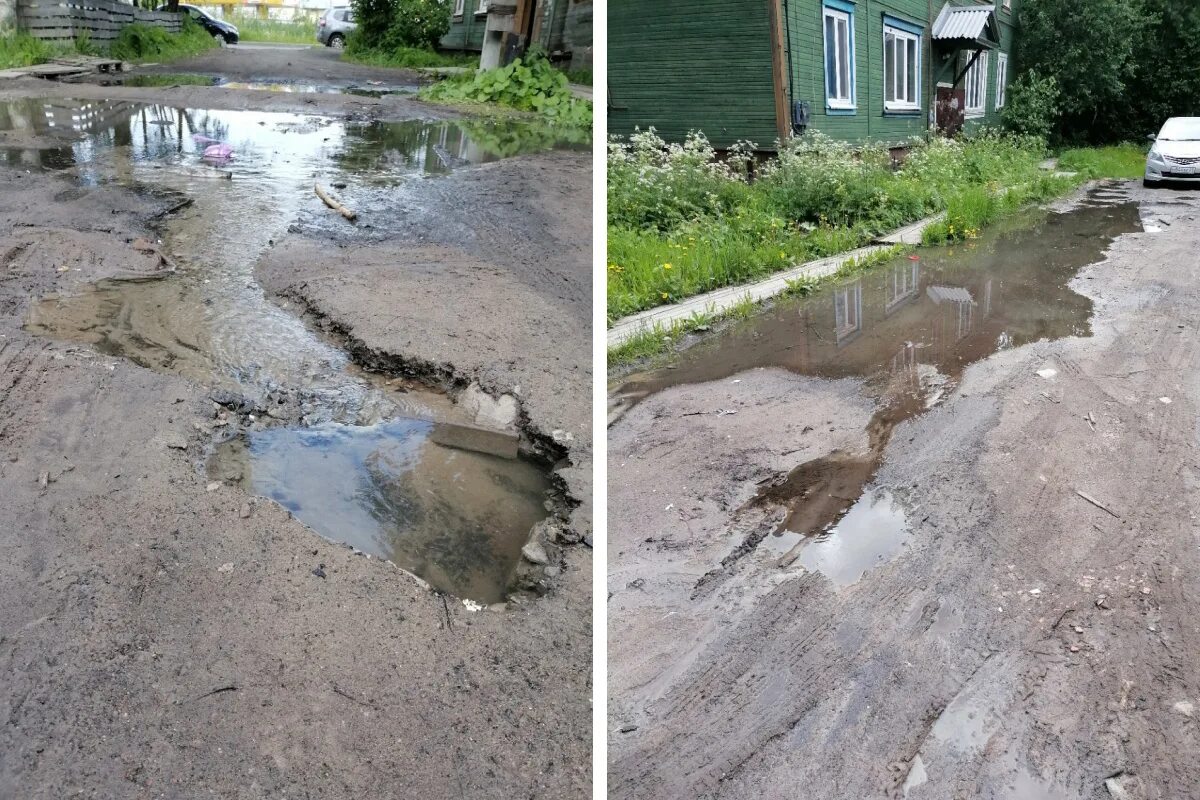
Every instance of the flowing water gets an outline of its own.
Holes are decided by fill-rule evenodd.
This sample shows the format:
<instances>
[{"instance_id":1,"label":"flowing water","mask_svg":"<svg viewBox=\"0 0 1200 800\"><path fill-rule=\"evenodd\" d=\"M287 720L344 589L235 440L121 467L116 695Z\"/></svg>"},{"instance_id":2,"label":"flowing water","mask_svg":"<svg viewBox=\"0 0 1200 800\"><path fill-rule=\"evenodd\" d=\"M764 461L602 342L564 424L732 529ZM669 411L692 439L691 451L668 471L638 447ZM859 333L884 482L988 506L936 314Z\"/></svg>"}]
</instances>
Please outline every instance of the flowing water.
<instances>
[{"instance_id":1,"label":"flowing water","mask_svg":"<svg viewBox=\"0 0 1200 800\"><path fill-rule=\"evenodd\" d=\"M110 101L27 100L0 105L0 158L11 164L68 171L83 185L109 181L179 193L193 203L165 221L162 247L178 269L155 280L106 280L74 295L45 297L31 310L26 329L56 339L80 342L151 369L187 377L281 418L301 420L301 428L251 430L246 439L222 446L214 467L255 492L275 498L324 535L392 560L429 580L435 587L488 603L501 597L531 526L542 517L548 484L543 470L522 460L475 452L463 437L437 436L439 426L471 422L444 396L412 386L387 384L353 367L346 352L310 330L296 314L269 299L254 277L255 261L316 205L312 184L320 183L350 204L357 193L388 193L419 204L421 181L508 155L566 145L539 129L526 134L521 125L471 122L353 122L309 115L176 108ZM232 146L231 160L205 160L203 150L214 141Z\"/></svg>"},{"instance_id":2,"label":"flowing water","mask_svg":"<svg viewBox=\"0 0 1200 800\"><path fill-rule=\"evenodd\" d=\"M923 249L826 288L803 300L783 300L764 313L694 346L662 370L631 376L611 398L618 410L671 386L722 379L749 369L773 366L824 378L861 378L878 405L867 429L869 445L865 452L838 452L800 465L783 481L765 488L751 503L785 507L786 519L758 547L784 565L797 561L842 586L856 581L867 569L900 553L908 532L902 501L872 483L895 426L937 404L954 390L967 366L998 351L1041 340L1090 335L1091 301L1068 287L1081 268L1101 260L1108 244L1118 235L1140 229L1138 208L1121 194L1102 189L1069 213L1029 212L966 244Z\"/></svg>"}]
</instances>

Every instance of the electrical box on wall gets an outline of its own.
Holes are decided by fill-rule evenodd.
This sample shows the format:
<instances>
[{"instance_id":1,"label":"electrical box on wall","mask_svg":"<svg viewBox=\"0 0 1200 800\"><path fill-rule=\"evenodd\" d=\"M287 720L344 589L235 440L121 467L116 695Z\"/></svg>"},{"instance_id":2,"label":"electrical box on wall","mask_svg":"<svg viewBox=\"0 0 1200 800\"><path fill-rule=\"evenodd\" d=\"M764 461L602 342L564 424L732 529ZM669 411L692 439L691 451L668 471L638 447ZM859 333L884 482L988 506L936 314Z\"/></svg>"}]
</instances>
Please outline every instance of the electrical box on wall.
<instances>
[{"instance_id":1,"label":"electrical box on wall","mask_svg":"<svg viewBox=\"0 0 1200 800\"><path fill-rule=\"evenodd\" d=\"M810 122L810 104L806 101L794 101L792 105L792 127L793 133L800 134L806 130Z\"/></svg>"}]
</instances>

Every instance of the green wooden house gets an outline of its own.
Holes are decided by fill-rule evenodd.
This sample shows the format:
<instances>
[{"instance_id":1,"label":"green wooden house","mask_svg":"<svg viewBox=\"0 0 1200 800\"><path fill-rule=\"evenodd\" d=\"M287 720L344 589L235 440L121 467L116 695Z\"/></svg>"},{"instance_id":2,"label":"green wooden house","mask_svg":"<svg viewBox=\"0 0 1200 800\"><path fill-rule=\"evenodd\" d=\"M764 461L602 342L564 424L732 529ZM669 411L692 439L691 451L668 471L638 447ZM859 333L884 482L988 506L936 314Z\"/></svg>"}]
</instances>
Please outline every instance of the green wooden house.
<instances>
[{"instance_id":1,"label":"green wooden house","mask_svg":"<svg viewBox=\"0 0 1200 800\"><path fill-rule=\"evenodd\" d=\"M623 135L652 126L668 141L681 141L691 130L703 131L718 149L740 141L752 141L762 150L774 150L778 140L813 130L854 142L879 141L896 145L933 127L952 132L965 125L997 124L1011 70L1009 59L1016 35L1015 16L1020 0L997 0L996 5L970 0L656 0L610 0L608 4L608 132Z\"/></svg>"},{"instance_id":2,"label":"green wooden house","mask_svg":"<svg viewBox=\"0 0 1200 800\"><path fill-rule=\"evenodd\" d=\"M590 69L592 58L592 0L496 0L516 7L516 32L523 41L538 43L550 53L552 58L573 69ZM455 51L478 52L482 50L487 22L489 0L449 0L448 4L451 15L450 31L439 41L441 49Z\"/></svg>"}]
</instances>

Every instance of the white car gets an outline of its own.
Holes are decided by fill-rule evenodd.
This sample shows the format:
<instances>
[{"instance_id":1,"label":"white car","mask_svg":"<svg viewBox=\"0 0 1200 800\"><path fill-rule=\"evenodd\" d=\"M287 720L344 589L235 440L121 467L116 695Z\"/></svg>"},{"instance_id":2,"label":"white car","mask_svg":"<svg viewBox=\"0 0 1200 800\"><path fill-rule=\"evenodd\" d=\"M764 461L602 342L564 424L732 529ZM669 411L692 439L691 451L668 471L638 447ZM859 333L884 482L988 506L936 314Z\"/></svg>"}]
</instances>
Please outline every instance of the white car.
<instances>
[{"instance_id":1,"label":"white car","mask_svg":"<svg viewBox=\"0 0 1200 800\"><path fill-rule=\"evenodd\" d=\"M1148 155L1143 185L1150 187L1161 185L1164 181L1200 182L1200 117L1175 117L1167 120L1157 136L1149 136L1154 142Z\"/></svg>"}]
</instances>

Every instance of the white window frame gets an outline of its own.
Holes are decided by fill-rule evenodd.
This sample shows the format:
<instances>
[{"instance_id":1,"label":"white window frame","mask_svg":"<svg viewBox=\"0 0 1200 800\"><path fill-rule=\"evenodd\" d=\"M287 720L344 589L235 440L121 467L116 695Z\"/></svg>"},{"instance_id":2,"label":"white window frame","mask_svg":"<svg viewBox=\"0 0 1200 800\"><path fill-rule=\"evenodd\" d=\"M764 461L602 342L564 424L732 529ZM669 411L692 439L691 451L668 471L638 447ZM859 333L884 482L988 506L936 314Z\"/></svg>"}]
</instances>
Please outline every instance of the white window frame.
<instances>
[{"instance_id":1,"label":"white window frame","mask_svg":"<svg viewBox=\"0 0 1200 800\"><path fill-rule=\"evenodd\" d=\"M854 19L852 14L830 6L822 6L822 30L825 49L822 54L825 83L826 104L828 108L838 110L854 110L856 106L856 75L854 35ZM846 52L840 39L837 35L839 24L844 24L846 33ZM848 79L848 85L844 87L840 86L842 74L842 55L846 56L845 72ZM828 55L832 46L834 54L834 74L830 74L828 68L829 61ZM831 18L834 22L834 42L829 41L828 30L828 22Z\"/></svg>"},{"instance_id":2,"label":"white window frame","mask_svg":"<svg viewBox=\"0 0 1200 800\"><path fill-rule=\"evenodd\" d=\"M989 56L987 50L983 52L967 72L964 79L965 83L964 111L967 118L982 117L986 112L987 86L987 75ZM977 92L976 104L972 104L972 86Z\"/></svg>"},{"instance_id":3,"label":"white window frame","mask_svg":"<svg viewBox=\"0 0 1200 800\"><path fill-rule=\"evenodd\" d=\"M849 338L861 331L862 327L862 286L860 280L834 291L835 335L838 345L843 344Z\"/></svg>"},{"instance_id":4,"label":"white window frame","mask_svg":"<svg viewBox=\"0 0 1200 800\"><path fill-rule=\"evenodd\" d=\"M463 16L465 9L465 0L455 0L454 10L453 11L452 16L460 17Z\"/></svg>"},{"instance_id":5,"label":"white window frame","mask_svg":"<svg viewBox=\"0 0 1200 800\"><path fill-rule=\"evenodd\" d=\"M921 36L902 29L885 24L883 29L884 45L883 65L884 105L886 111L911 111L920 109L921 79ZM905 56L903 62L895 62L896 66L902 67L889 77L887 55L889 46L894 48L898 42L904 42L904 50ZM911 68L914 73L911 83L914 97L907 97L910 84L908 80L910 65L907 59L909 42L913 43L914 58ZM889 79L891 81L895 99L887 100ZM904 89L901 93L901 83Z\"/></svg>"},{"instance_id":6,"label":"white window frame","mask_svg":"<svg viewBox=\"0 0 1200 800\"><path fill-rule=\"evenodd\" d=\"M478 0L478 4L475 14L486 14L488 9L489 0Z\"/></svg>"},{"instance_id":7,"label":"white window frame","mask_svg":"<svg viewBox=\"0 0 1200 800\"><path fill-rule=\"evenodd\" d=\"M1008 66L1008 55L1004 53L999 53L997 61L995 108L998 110L1004 107L1006 100L1006 93Z\"/></svg>"}]
</instances>

